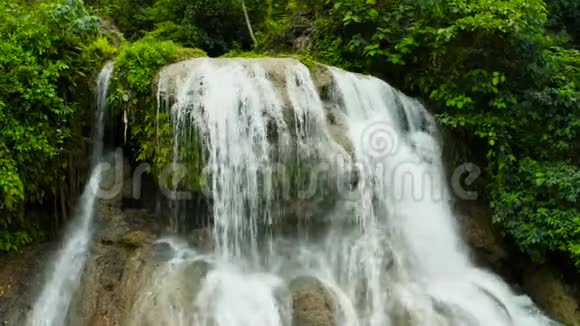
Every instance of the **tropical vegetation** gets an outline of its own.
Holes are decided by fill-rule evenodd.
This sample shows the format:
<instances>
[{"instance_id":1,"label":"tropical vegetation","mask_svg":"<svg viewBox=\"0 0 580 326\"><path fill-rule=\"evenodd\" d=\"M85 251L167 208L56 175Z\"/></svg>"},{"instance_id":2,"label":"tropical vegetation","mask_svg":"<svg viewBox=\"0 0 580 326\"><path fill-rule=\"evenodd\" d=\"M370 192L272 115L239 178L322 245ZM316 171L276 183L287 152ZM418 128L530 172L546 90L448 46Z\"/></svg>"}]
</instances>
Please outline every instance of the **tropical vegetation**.
<instances>
[{"instance_id":1,"label":"tropical vegetation","mask_svg":"<svg viewBox=\"0 0 580 326\"><path fill-rule=\"evenodd\" d=\"M485 175L479 181L482 198L494 209L494 220L521 250L538 262L555 252L580 267L580 135L580 2L572 0L148 0L92 0L87 2L50 0L36 2L0 0L0 142L0 251L14 250L57 231L65 220L86 170L74 159L87 154L91 108L88 97L96 73L105 61L116 57L114 88L110 101L117 107L153 107L151 83L157 70L166 64L197 55L233 56L250 51L258 55L300 54L303 58L375 75L405 92L421 99L437 118L454 150L449 156L449 169L468 160L482 167ZM131 132L138 152L137 159L149 159L155 117L143 110ZM40 207L52 207L53 214L37 214Z\"/></svg>"}]
</instances>

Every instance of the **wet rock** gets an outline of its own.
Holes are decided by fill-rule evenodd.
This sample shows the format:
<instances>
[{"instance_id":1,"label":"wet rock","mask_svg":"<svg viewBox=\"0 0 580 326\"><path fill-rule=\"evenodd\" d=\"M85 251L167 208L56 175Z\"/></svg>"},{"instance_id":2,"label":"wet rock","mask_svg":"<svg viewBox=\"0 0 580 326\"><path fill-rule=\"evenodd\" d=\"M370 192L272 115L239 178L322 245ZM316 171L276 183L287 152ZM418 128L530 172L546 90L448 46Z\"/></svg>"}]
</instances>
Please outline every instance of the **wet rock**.
<instances>
[{"instance_id":1,"label":"wet rock","mask_svg":"<svg viewBox=\"0 0 580 326\"><path fill-rule=\"evenodd\" d=\"M290 290L292 294L293 302L293 326L331 326L335 325L334 314L334 308L332 300L329 294L320 281L312 277L299 277L290 282Z\"/></svg>"},{"instance_id":2,"label":"wet rock","mask_svg":"<svg viewBox=\"0 0 580 326\"><path fill-rule=\"evenodd\" d=\"M53 244L38 244L27 247L16 253L6 253L0 254L0 325L25 325L26 317L38 295L38 291L41 287L44 276L43 271L46 267L46 262L51 259L54 248Z\"/></svg>"},{"instance_id":3,"label":"wet rock","mask_svg":"<svg viewBox=\"0 0 580 326\"><path fill-rule=\"evenodd\" d=\"M124 42L124 38L123 33L121 33L119 29L109 20L99 16L98 18L99 20L100 32L108 36L109 40L114 47L118 47Z\"/></svg>"},{"instance_id":4,"label":"wet rock","mask_svg":"<svg viewBox=\"0 0 580 326\"><path fill-rule=\"evenodd\" d=\"M191 234L191 238L194 246L197 248L204 250L210 250L214 248L214 244L212 236L212 232L210 228L206 227L204 228L194 229Z\"/></svg>"},{"instance_id":5,"label":"wet rock","mask_svg":"<svg viewBox=\"0 0 580 326\"><path fill-rule=\"evenodd\" d=\"M138 290L133 298L131 309L123 316L124 326L165 325L181 324L186 325L196 325L195 301L202 286L202 282L211 266L207 262L199 260L188 261L179 259L169 264L147 264L147 272L142 273L141 283Z\"/></svg>"},{"instance_id":6,"label":"wet rock","mask_svg":"<svg viewBox=\"0 0 580 326\"><path fill-rule=\"evenodd\" d=\"M313 38L313 33L315 30L314 17L315 15L313 10L307 9L305 10L300 10L293 15L288 23L288 27L281 32L272 34L267 42L265 46L269 48L271 52L285 52L302 53L307 51L311 47Z\"/></svg>"},{"instance_id":7,"label":"wet rock","mask_svg":"<svg viewBox=\"0 0 580 326\"><path fill-rule=\"evenodd\" d=\"M97 244L93 250L93 256L88 263L86 270L81 281L82 286L79 290L70 314L70 325L112 326L123 325L118 323L130 310L136 299L136 293L140 289L143 276L149 273L146 262L150 255L149 248L135 248L131 250L119 245L101 246Z\"/></svg>"},{"instance_id":8,"label":"wet rock","mask_svg":"<svg viewBox=\"0 0 580 326\"><path fill-rule=\"evenodd\" d=\"M327 66L319 63L315 63L311 69L312 78L315 85L323 101L333 100L335 96L334 95L334 80L332 75Z\"/></svg>"},{"instance_id":9,"label":"wet rock","mask_svg":"<svg viewBox=\"0 0 580 326\"><path fill-rule=\"evenodd\" d=\"M404 307L396 307L390 315L392 325L397 326L423 326L424 322L420 322L426 317L422 316L415 316L408 310ZM445 317L445 315L439 312L430 316L431 320L430 321L429 326L444 326L467 325L476 325L472 321L464 323L459 324L455 324L449 321L449 317Z\"/></svg>"},{"instance_id":10,"label":"wet rock","mask_svg":"<svg viewBox=\"0 0 580 326\"><path fill-rule=\"evenodd\" d=\"M89 326L115 326L116 324L110 319L106 316L98 316L100 317L96 317Z\"/></svg>"},{"instance_id":11,"label":"wet rock","mask_svg":"<svg viewBox=\"0 0 580 326\"><path fill-rule=\"evenodd\" d=\"M573 292L559 276L547 266L543 266L538 268L530 268L524 276L524 288L538 305L551 316L567 325L574 326L580 326L580 297L571 293Z\"/></svg>"},{"instance_id":12,"label":"wet rock","mask_svg":"<svg viewBox=\"0 0 580 326\"><path fill-rule=\"evenodd\" d=\"M198 260L200 261L195 261L187 265L186 266L183 271L180 275L183 279L181 283L179 288L175 289L177 293L182 292L181 295L186 299L182 302L194 302L198 294L201 289L202 282L205 278L211 268L210 264L204 261Z\"/></svg>"},{"instance_id":13,"label":"wet rock","mask_svg":"<svg viewBox=\"0 0 580 326\"><path fill-rule=\"evenodd\" d=\"M352 157L354 153L352 141L347 133L346 125L341 122L342 121L337 119L338 123L329 126L329 130L332 137L336 143L340 145L344 150L346 155L344 155L345 161L348 162L349 156Z\"/></svg>"},{"instance_id":14,"label":"wet rock","mask_svg":"<svg viewBox=\"0 0 580 326\"><path fill-rule=\"evenodd\" d=\"M145 231L141 230L131 230L124 234L120 240L120 244L125 247L130 248L137 248L142 247L151 243L153 238L151 234Z\"/></svg>"},{"instance_id":15,"label":"wet rock","mask_svg":"<svg viewBox=\"0 0 580 326\"><path fill-rule=\"evenodd\" d=\"M117 202L101 201L98 206L99 226L95 235L96 241L92 242L91 253L81 280L81 286L75 295L68 317L68 325L113 326L123 325L122 320L129 312L134 304L138 290L142 287L143 275L150 275L151 271L147 263L150 259L152 252L152 242L159 227L153 218L145 212L140 210L122 210Z\"/></svg>"},{"instance_id":16,"label":"wet rock","mask_svg":"<svg viewBox=\"0 0 580 326\"><path fill-rule=\"evenodd\" d=\"M468 243L474 251L476 262L481 266L490 267L504 276L509 276L510 272L510 252L509 247L505 240L502 238L501 233L492 222L493 213L490 209L479 203L474 201L470 202L464 201L456 203L456 208L459 214L461 224L463 228L463 233Z\"/></svg>"},{"instance_id":17,"label":"wet rock","mask_svg":"<svg viewBox=\"0 0 580 326\"><path fill-rule=\"evenodd\" d=\"M552 269L546 266L538 266L532 262L501 236L501 232L492 223L493 212L483 204L473 201L471 202L458 202L457 206L466 239L474 251L476 261L479 265L493 269L515 287L523 291L546 313L551 317L562 322L567 325L580 326L580 296L576 288L561 277Z\"/></svg>"}]
</instances>

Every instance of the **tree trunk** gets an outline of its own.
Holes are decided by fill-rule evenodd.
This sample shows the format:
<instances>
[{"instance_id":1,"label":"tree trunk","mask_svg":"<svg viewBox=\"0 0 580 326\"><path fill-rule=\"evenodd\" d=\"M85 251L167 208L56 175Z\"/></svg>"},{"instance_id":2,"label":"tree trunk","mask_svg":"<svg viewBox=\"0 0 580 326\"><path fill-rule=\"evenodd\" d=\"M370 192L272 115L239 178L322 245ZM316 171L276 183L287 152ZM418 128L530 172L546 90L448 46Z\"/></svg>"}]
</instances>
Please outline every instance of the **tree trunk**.
<instances>
[{"instance_id":1,"label":"tree trunk","mask_svg":"<svg viewBox=\"0 0 580 326\"><path fill-rule=\"evenodd\" d=\"M254 43L254 46L257 46L257 42L254 34L251 25L245 2L244 0L241 0L242 6L243 9L246 22L249 33Z\"/></svg>"}]
</instances>

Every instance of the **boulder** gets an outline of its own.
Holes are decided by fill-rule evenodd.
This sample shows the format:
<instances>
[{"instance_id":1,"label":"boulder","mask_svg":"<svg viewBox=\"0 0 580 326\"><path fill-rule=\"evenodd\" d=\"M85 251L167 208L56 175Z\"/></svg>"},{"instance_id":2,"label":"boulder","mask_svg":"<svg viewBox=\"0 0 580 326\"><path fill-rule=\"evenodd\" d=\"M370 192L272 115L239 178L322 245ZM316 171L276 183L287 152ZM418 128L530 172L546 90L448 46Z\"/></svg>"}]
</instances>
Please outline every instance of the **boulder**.
<instances>
[{"instance_id":1,"label":"boulder","mask_svg":"<svg viewBox=\"0 0 580 326\"><path fill-rule=\"evenodd\" d=\"M483 204L474 201L470 202L457 202L457 208L460 214L465 238L474 251L475 261L481 266L490 268L501 275L505 279L514 286L522 290L546 313L551 317L567 325L580 326L580 298L579 291L574 288L577 281L570 282L561 277L551 268L547 266L538 266L520 252L508 241L502 237L500 232L496 226L492 224L493 211Z\"/></svg>"},{"instance_id":2,"label":"boulder","mask_svg":"<svg viewBox=\"0 0 580 326\"><path fill-rule=\"evenodd\" d=\"M119 242L123 246L129 248L139 248L148 245L152 242L153 237L151 233L141 230L130 230L122 236Z\"/></svg>"},{"instance_id":3,"label":"boulder","mask_svg":"<svg viewBox=\"0 0 580 326\"><path fill-rule=\"evenodd\" d=\"M456 207L461 218L461 223L464 235L468 243L474 251L476 264L485 267L489 267L505 276L511 272L505 269L510 265L510 251L508 245L495 225L492 224L492 211L481 203L475 202L462 201L456 203Z\"/></svg>"},{"instance_id":4,"label":"boulder","mask_svg":"<svg viewBox=\"0 0 580 326\"><path fill-rule=\"evenodd\" d=\"M524 275L523 287L533 300L547 313L552 317L565 324L571 326L580 326L580 298L573 294L573 290L569 287L561 277L547 266L541 266L529 269Z\"/></svg>"},{"instance_id":5,"label":"boulder","mask_svg":"<svg viewBox=\"0 0 580 326\"><path fill-rule=\"evenodd\" d=\"M334 314L334 305L328 292L320 281L315 278L303 276L295 279L290 283L290 290L292 294L293 304L293 326L331 326L335 325Z\"/></svg>"},{"instance_id":6,"label":"boulder","mask_svg":"<svg viewBox=\"0 0 580 326\"><path fill-rule=\"evenodd\" d=\"M160 227L155 218L144 211L132 209L128 210L122 210L116 201L99 201L97 209L99 224L91 249L91 253L81 279L81 286L75 295L68 317L70 325L109 326L115 326L124 325L123 319L130 311L137 297L137 292L141 289L144 276L151 274L151 267L147 263L150 259L152 252L152 243Z\"/></svg>"},{"instance_id":7,"label":"boulder","mask_svg":"<svg viewBox=\"0 0 580 326\"><path fill-rule=\"evenodd\" d=\"M95 317L89 326L114 326L116 325L109 317L105 316L97 316L99 317Z\"/></svg>"}]
</instances>

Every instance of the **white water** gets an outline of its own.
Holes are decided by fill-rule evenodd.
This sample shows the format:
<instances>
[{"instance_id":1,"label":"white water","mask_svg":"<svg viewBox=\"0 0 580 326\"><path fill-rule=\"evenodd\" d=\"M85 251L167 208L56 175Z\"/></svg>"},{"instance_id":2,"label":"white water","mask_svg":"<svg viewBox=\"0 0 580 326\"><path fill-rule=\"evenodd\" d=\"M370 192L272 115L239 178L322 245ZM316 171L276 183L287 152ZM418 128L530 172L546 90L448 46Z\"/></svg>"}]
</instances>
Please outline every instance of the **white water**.
<instances>
[{"instance_id":1,"label":"white water","mask_svg":"<svg viewBox=\"0 0 580 326\"><path fill-rule=\"evenodd\" d=\"M97 197L97 190L101 181L102 169L100 162L103 150L104 117L106 106L106 98L109 82L113 68L113 63L107 63L103 68L98 77L97 88L95 133L91 161L91 176L79 200L77 211L66 231L61 248L56 252L47 272L48 276L43 288L28 318L28 326L60 326L64 325L73 296L79 285L80 279L88 256L93 230L93 222Z\"/></svg>"},{"instance_id":2,"label":"white water","mask_svg":"<svg viewBox=\"0 0 580 326\"><path fill-rule=\"evenodd\" d=\"M473 266L468 257L466 246L459 236L451 210L434 120L418 102L401 94L380 80L330 68L333 98L322 101L307 68L294 60L198 59L181 65L178 72L167 69L161 72L158 85L159 110L168 110L174 137L173 161L176 168L196 155L191 150L190 141L198 138L207 149L205 177L212 200L214 250L206 252L173 239L161 240L158 245L167 249L166 254L146 283L127 321L129 325L263 326L292 326L292 301L289 284L297 276L313 276L322 283L333 300L335 324L341 326L450 325L539 326L552 323L534 309L529 299L515 295L499 278ZM275 226L292 205L297 205L302 225L295 234L278 235ZM351 147L336 140L328 116L338 123ZM176 183L175 190L183 186Z\"/></svg>"}]
</instances>

